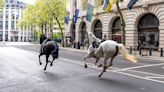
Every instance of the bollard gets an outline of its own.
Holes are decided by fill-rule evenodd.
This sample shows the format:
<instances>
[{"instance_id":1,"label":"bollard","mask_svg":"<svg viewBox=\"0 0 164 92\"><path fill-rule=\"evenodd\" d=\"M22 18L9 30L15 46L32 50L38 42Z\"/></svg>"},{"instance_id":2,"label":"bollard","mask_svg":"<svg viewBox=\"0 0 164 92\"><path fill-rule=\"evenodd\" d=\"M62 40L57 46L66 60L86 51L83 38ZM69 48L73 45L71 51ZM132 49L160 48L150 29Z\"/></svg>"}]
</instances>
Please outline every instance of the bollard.
<instances>
[{"instance_id":1,"label":"bollard","mask_svg":"<svg viewBox=\"0 0 164 92\"><path fill-rule=\"evenodd\" d=\"M80 42L78 42L77 45L77 49L80 49Z\"/></svg>"},{"instance_id":2,"label":"bollard","mask_svg":"<svg viewBox=\"0 0 164 92\"><path fill-rule=\"evenodd\" d=\"M149 56L152 56L152 48L149 48Z\"/></svg>"},{"instance_id":3,"label":"bollard","mask_svg":"<svg viewBox=\"0 0 164 92\"><path fill-rule=\"evenodd\" d=\"M130 46L130 54L132 54L132 46Z\"/></svg>"},{"instance_id":4,"label":"bollard","mask_svg":"<svg viewBox=\"0 0 164 92\"><path fill-rule=\"evenodd\" d=\"M163 57L163 48L161 48L160 52L160 56Z\"/></svg>"}]
</instances>

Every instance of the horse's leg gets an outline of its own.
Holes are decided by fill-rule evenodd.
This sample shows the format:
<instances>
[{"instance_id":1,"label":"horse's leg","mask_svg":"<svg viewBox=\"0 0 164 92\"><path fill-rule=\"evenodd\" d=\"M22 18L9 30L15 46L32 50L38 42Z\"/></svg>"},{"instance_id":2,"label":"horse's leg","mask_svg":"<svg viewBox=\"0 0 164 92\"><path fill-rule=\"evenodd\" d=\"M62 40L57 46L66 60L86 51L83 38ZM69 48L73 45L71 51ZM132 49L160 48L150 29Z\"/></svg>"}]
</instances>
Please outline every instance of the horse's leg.
<instances>
[{"instance_id":1,"label":"horse's leg","mask_svg":"<svg viewBox=\"0 0 164 92\"><path fill-rule=\"evenodd\" d=\"M44 70L46 70L47 65L49 61L48 62L49 55L46 55L46 64Z\"/></svg>"},{"instance_id":2,"label":"horse's leg","mask_svg":"<svg viewBox=\"0 0 164 92\"><path fill-rule=\"evenodd\" d=\"M116 45L116 50L115 54L111 57L111 60L107 68L113 65L113 60L118 54L118 47Z\"/></svg>"},{"instance_id":3,"label":"horse's leg","mask_svg":"<svg viewBox=\"0 0 164 92\"><path fill-rule=\"evenodd\" d=\"M86 53L88 54L84 57L84 61L85 60L90 57L90 53ZM86 63L84 63L84 67L87 68L88 67Z\"/></svg>"},{"instance_id":4,"label":"horse's leg","mask_svg":"<svg viewBox=\"0 0 164 92\"><path fill-rule=\"evenodd\" d=\"M95 65L97 65L97 63L99 60L99 58L96 58Z\"/></svg>"},{"instance_id":5,"label":"horse's leg","mask_svg":"<svg viewBox=\"0 0 164 92\"><path fill-rule=\"evenodd\" d=\"M55 60L54 56L53 59L50 65L51 66L53 66L53 61Z\"/></svg>"},{"instance_id":6,"label":"horse's leg","mask_svg":"<svg viewBox=\"0 0 164 92\"><path fill-rule=\"evenodd\" d=\"M42 63L40 59L40 58L43 54L44 53L40 53L39 56L39 64L42 65Z\"/></svg>"},{"instance_id":7,"label":"horse's leg","mask_svg":"<svg viewBox=\"0 0 164 92\"><path fill-rule=\"evenodd\" d=\"M107 68L113 65L113 60L115 56L113 57L112 57L108 66L107 67Z\"/></svg>"},{"instance_id":8,"label":"horse's leg","mask_svg":"<svg viewBox=\"0 0 164 92\"><path fill-rule=\"evenodd\" d=\"M104 66L102 72L97 76L100 77L102 76L105 71L106 73L107 66L107 62L109 58L105 58L104 61Z\"/></svg>"}]
</instances>

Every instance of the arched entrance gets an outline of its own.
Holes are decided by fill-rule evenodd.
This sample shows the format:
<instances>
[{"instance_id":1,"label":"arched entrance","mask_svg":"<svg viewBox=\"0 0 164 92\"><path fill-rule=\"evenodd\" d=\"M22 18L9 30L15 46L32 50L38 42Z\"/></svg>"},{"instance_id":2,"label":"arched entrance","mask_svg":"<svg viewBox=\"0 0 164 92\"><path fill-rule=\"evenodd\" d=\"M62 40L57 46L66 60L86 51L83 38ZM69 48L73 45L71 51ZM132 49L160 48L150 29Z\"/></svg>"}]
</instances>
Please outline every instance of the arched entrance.
<instances>
[{"instance_id":1,"label":"arched entrance","mask_svg":"<svg viewBox=\"0 0 164 92\"><path fill-rule=\"evenodd\" d=\"M157 17L153 14L149 13L151 14L147 14L142 17L139 21L138 26L138 42L139 46L142 46L144 48L149 48L158 49L159 45L159 31L158 27L159 25L159 21Z\"/></svg>"},{"instance_id":2,"label":"arched entrance","mask_svg":"<svg viewBox=\"0 0 164 92\"><path fill-rule=\"evenodd\" d=\"M85 38L86 32L86 23L84 22L83 21L81 25L80 36L80 43L83 44Z\"/></svg>"},{"instance_id":3,"label":"arched entrance","mask_svg":"<svg viewBox=\"0 0 164 92\"><path fill-rule=\"evenodd\" d=\"M115 19L112 26L112 40L117 41L115 42L121 43L121 31L120 18L119 17Z\"/></svg>"},{"instance_id":4,"label":"arched entrance","mask_svg":"<svg viewBox=\"0 0 164 92\"><path fill-rule=\"evenodd\" d=\"M98 20L95 22L94 29L94 33L96 37L102 39L102 24L100 20Z\"/></svg>"}]
</instances>

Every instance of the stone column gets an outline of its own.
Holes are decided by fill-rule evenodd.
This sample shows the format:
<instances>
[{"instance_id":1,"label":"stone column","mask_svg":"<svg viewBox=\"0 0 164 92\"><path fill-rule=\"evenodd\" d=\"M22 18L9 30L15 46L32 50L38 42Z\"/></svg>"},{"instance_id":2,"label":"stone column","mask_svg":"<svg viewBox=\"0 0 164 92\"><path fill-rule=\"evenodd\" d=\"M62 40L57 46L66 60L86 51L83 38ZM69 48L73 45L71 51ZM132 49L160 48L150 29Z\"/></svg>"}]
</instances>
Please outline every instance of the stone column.
<instances>
[{"instance_id":1,"label":"stone column","mask_svg":"<svg viewBox=\"0 0 164 92\"><path fill-rule=\"evenodd\" d=\"M164 48L164 26L159 26L159 49L162 48Z\"/></svg>"},{"instance_id":2,"label":"stone column","mask_svg":"<svg viewBox=\"0 0 164 92\"><path fill-rule=\"evenodd\" d=\"M3 41L5 41L5 35L6 25L5 27L6 23L6 8L4 6L3 11L3 33L2 38L3 36Z\"/></svg>"}]
</instances>

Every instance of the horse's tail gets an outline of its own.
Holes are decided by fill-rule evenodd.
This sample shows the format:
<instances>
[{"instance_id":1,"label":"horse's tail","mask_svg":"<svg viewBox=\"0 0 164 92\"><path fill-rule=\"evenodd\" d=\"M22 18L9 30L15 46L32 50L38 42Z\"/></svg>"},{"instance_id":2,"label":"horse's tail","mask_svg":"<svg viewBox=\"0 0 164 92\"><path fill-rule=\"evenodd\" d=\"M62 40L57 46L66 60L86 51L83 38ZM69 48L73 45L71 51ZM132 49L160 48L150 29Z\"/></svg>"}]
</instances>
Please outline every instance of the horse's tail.
<instances>
[{"instance_id":1,"label":"horse's tail","mask_svg":"<svg viewBox=\"0 0 164 92\"><path fill-rule=\"evenodd\" d=\"M119 46L119 50L122 55L123 53L123 57L128 61L133 63L137 63L136 57L132 55L128 54L128 53L124 45L122 44L117 45Z\"/></svg>"}]
</instances>

